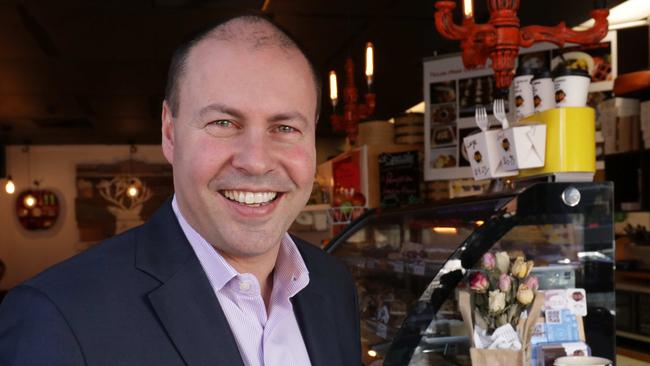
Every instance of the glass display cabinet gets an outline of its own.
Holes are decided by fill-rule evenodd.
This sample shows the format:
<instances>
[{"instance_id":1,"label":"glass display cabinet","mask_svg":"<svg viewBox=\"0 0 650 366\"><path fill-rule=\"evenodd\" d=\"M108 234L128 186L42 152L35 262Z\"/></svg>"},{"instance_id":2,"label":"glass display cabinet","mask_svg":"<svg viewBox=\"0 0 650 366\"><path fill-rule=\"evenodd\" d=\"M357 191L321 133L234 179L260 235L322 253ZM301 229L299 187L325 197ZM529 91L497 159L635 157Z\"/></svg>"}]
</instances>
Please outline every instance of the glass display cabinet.
<instances>
[{"instance_id":1,"label":"glass display cabinet","mask_svg":"<svg viewBox=\"0 0 650 366\"><path fill-rule=\"evenodd\" d=\"M587 343L593 355L614 359L615 349L614 241L613 226L613 184L606 183L536 183L512 192L450 201L435 205L386 210L371 210L352 223L326 246L325 250L345 262L355 278L360 302L363 359L365 365L470 365L469 348L469 335L458 309L458 290L467 285L465 279L487 251L505 251L522 254L535 261L534 273L539 279L541 289L585 288L588 312L583 320Z\"/></svg>"}]
</instances>

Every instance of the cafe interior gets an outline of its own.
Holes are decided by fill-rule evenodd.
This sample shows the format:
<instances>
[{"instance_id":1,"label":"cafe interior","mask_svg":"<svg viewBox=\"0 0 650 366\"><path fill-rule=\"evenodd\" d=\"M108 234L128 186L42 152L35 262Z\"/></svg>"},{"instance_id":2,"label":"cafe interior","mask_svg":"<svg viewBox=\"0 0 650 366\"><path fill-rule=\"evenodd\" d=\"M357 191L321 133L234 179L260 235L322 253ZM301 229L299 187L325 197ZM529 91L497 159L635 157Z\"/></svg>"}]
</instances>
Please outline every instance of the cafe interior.
<instances>
[{"instance_id":1,"label":"cafe interior","mask_svg":"<svg viewBox=\"0 0 650 366\"><path fill-rule=\"evenodd\" d=\"M592 356L626 366L650 365L650 285L650 0L416 0L332 1L310 0L2 0L0 10L0 298L18 284L112 236L145 222L173 192L172 169L161 152L161 110L169 61L175 46L191 33L217 19L247 9L266 14L292 34L311 57L323 82L322 109L316 129L318 169L311 198L289 231L341 259L353 273L359 294L364 365L482 365L478 341L469 336L473 316L464 306L479 300L473 288L481 270L493 271L501 253L510 254L512 276L519 256L535 261L535 298L546 299L541 311L529 300L527 329L544 329L542 336L532 331L521 337L523 364L558 365L560 356ZM586 310L570 313L577 329L574 337L551 339L550 315L567 309L549 307L561 291ZM505 151L504 136L509 137L517 167L510 169L489 142L493 133ZM552 107L537 102L539 79L549 82ZM403 339L406 325L418 318L418 334ZM444 283L462 262L462 275L447 287ZM437 301L438 287L452 288ZM520 103L520 89L530 90Z\"/></svg>"}]
</instances>

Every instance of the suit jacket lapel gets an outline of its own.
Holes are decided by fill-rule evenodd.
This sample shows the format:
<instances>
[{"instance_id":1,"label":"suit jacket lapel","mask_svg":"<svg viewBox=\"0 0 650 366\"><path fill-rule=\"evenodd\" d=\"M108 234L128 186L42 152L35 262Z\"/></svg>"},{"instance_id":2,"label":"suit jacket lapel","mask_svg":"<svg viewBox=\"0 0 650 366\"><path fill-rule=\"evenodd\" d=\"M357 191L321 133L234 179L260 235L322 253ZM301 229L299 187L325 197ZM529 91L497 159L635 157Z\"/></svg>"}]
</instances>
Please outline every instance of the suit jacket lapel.
<instances>
[{"instance_id":1,"label":"suit jacket lapel","mask_svg":"<svg viewBox=\"0 0 650 366\"><path fill-rule=\"evenodd\" d=\"M149 298L156 312L168 333L188 365L243 365L237 345L226 318L197 259L194 260L198 263L189 263L158 289L149 294Z\"/></svg>"},{"instance_id":2,"label":"suit jacket lapel","mask_svg":"<svg viewBox=\"0 0 650 366\"><path fill-rule=\"evenodd\" d=\"M145 226L137 240L136 266L161 281L162 285L151 292L148 297L163 326L188 366L209 365L244 365L228 323L209 282L198 260L177 221L168 201L152 218Z\"/></svg>"},{"instance_id":3,"label":"suit jacket lapel","mask_svg":"<svg viewBox=\"0 0 650 366\"><path fill-rule=\"evenodd\" d=\"M329 309L329 305L325 298L320 294L316 292L308 287L299 292L293 299L294 311L301 330L304 341L311 360L312 366L341 365L340 350L337 346L337 339L335 329L335 319L332 319Z\"/></svg>"},{"instance_id":4,"label":"suit jacket lapel","mask_svg":"<svg viewBox=\"0 0 650 366\"><path fill-rule=\"evenodd\" d=\"M331 305L327 296L328 289L327 282L327 275L323 273L304 250L300 251L310 273L310 282L305 288L292 298L295 315L302 333L303 338L313 366L329 366L342 364L336 329L336 319L332 317Z\"/></svg>"}]
</instances>

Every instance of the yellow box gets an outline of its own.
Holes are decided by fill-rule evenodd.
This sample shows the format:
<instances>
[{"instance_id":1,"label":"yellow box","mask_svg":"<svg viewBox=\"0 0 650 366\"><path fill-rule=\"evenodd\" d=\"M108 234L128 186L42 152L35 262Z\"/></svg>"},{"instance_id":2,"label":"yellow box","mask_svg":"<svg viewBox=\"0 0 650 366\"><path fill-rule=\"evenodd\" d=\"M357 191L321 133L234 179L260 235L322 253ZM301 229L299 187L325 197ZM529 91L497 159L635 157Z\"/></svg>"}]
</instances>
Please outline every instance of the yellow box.
<instances>
[{"instance_id":1,"label":"yellow box","mask_svg":"<svg viewBox=\"0 0 650 366\"><path fill-rule=\"evenodd\" d=\"M562 172L595 172L596 168L595 145L595 112L593 108L587 107L563 107L549 110L535 114L521 121L521 124L543 123L547 125L546 138L545 167L530 169L520 170L519 177L524 177L536 175L543 175Z\"/></svg>"}]
</instances>

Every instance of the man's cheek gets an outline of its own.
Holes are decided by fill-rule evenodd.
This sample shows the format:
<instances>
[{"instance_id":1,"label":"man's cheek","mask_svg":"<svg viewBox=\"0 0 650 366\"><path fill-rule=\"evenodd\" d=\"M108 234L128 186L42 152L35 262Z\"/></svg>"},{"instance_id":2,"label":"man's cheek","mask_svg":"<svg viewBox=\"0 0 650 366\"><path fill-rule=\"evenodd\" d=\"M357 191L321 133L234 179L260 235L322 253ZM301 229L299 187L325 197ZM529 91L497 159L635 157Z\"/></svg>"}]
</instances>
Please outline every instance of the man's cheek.
<instances>
[{"instance_id":1,"label":"man's cheek","mask_svg":"<svg viewBox=\"0 0 650 366\"><path fill-rule=\"evenodd\" d=\"M291 174L295 180L299 180L298 184L310 183L313 179L316 170L315 155L315 151L307 147L295 147L285 155L291 168Z\"/></svg>"}]
</instances>

